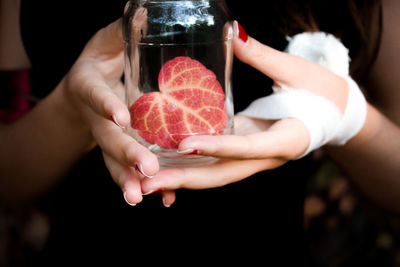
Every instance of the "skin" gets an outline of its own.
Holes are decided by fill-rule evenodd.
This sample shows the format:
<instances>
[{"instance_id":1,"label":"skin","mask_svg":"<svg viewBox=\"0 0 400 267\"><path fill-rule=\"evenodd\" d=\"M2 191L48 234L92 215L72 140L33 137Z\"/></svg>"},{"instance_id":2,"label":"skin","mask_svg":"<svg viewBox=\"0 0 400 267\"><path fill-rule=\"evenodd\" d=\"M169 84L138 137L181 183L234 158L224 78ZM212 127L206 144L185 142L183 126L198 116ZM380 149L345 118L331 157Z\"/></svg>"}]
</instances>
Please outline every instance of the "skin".
<instances>
[{"instance_id":1,"label":"skin","mask_svg":"<svg viewBox=\"0 0 400 267\"><path fill-rule=\"evenodd\" d=\"M123 49L121 29L121 19L102 29L90 40L71 69L49 96L42 100L23 118L12 124L0 126L0 138L1 142L0 165L1 174L0 187L0 197L14 200L21 200L34 198L42 194L62 179L63 175L70 170L77 161L90 150L98 144L102 149L105 162L114 180L121 188L128 204L136 204L142 200L140 181L144 176L135 170L136 165L141 166L142 171L149 176L156 173L159 168L156 156L135 141L124 132L123 127L129 124L129 113L123 101L123 87L120 81L123 69ZM8 54L9 58L2 66L7 67L7 62L14 62L12 54ZM25 66L25 61L15 65L18 69ZM16 24L5 24L4 27L11 27ZM16 40L7 40L11 42Z\"/></svg>"},{"instance_id":2,"label":"skin","mask_svg":"<svg viewBox=\"0 0 400 267\"><path fill-rule=\"evenodd\" d=\"M143 200L143 195L162 189L164 205L169 206L175 201L174 189L182 188L195 189L218 187L241 180L259 171L276 168L302 154L309 145L309 135L304 125L296 119L284 119L276 121L260 120L239 116L235 118L237 136L196 136L188 138L181 142L179 150L197 149L204 155L216 156L223 159L211 166L181 169L160 169L156 157L130 137L123 130L129 123L129 113L124 103L120 79L122 72L122 51L121 20L99 31L86 46L81 55L70 71L50 95L39 103L28 115L14 124L0 127L1 152L0 157L2 176L0 183L0 196L11 198L28 198L40 194L49 189L88 151L98 144L102 148L106 164L114 180L121 188L128 203L135 204ZM343 147L325 147L366 195L384 207L395 212L400 212L400 183L399 179L400 155L399 107L395 101L400 99L399 78L386 70L398 69L400 62L395 60L396 48L400 39L400 32L389 25L396 25L395 10L400 10L398 1L388 0L384 2L384 28L381 50L371 75L371 90L375 90L375 106L368 104L367 120L361 131ZM234 49L237 58L257 69L273 79L277 85L283 84L296 88L305 88L332 101L343 112L347 99L348 89L344 80L327 70L307 61L275 50L262 44L250 37L246 43L238 38L238 30L235 26ZM135 166L141 166L141 172L136 171Z\"/></svg>"},{"instance_id":3,"label":"skin","mask_svg":"<svg viewBox=\"0 0 400 267\"><path fill-rule=\"evenodd\" d=\"M258 120L242 116L235 116L235 124L237 135L215 136L195 136L184 139L179 146L179 150L183 151L193 149L197 149L201 154L219 157L224 159L211 166L206 166L198 168L176 169L161 170L152 181L144 180L142 184L143 191L157 187L169 189L183 188L198 189L220 186L241 180L259 171L276 168L304 153L308 146L309 142L308 132L304 125L297 119L289 118L276 121ZM240 60L252 66L272 78L276 84L283 84L296 88L305 88L310 91L330 99L344 112L345 103L342 99L347 99L348 89L343 79L324 68L303 59L273 49L260 43L256 40L250 37L246 43L239 39L237 27L233 42L235 54ZM344 90L337 90L338 86ZM320 90L323 85L325 90ZM288 66L293 66L291 70Z\"/></svg>"},{"instance_id":4,"label":"skin","mask_svg":"<svg viewBox=\"0 0 400 267\"><path fill-rule=\"evenodd\" d=\"M376 62L371 74L371 87L366 90L374 90L377 97L377 108L368 103L366 121L361 131L344 146L324 147L328 152L340 165L354 183L371 199L384 208L395 213L400 212L400 182L398 178L400 173L400 150L399 107L400 91L398 87L400 79L397 75L391 75L390 69L398 69L400 64L396 57L400 40L400 31L392 27L399 20L396 11L400 11L400 3L396 1L384 1L384 28L381 48ZM191 136L180 143L179 150L196 149L204 155L210 155L225 159L211 166L198 168L160 170L154 179L141 182L143 192L156 188L173 189L181 188L198 189L220 186L241 180L258 171L275 168L300 155L308 147L309 139L307 131L297 119L285 119L277 121L258 121L236 115L236 126L241 134L237 136ZM246 43L240 40L236 29L235 37L233 42L235 54L239 59L257 69L274 80L276 84L284 84L296 88L304 88L316 94L327 98L337 105L342 112L346 104L348 88L341 78L314 64L275 50L258 42L250 37Z\"/></svg>"}]
</instances>

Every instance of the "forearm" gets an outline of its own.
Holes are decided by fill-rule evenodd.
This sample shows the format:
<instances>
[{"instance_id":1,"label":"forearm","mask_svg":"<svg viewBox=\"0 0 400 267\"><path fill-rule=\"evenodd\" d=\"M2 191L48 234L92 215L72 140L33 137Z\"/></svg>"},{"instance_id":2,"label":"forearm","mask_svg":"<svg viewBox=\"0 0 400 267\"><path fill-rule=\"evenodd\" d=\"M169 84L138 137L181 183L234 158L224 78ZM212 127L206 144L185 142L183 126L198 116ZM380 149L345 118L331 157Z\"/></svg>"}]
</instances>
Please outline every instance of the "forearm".
<instances>
[{"instance_id":1,"label":"forearm","mask_svg":"<svg viewBox=\"0 0 400 267\"><path fill-rule=\"evenodd\" d=\"M53 185L62 178L63 174L83 155L93 146L93 143L89 128L82 122L77 113L68 102L67 98L63 95L63 81L54 91L54 92L44 99L28 114L17 122L13 124L1 127L0 132L1 151L0 152L0 168L1 172L0 189L0 196L11 198L24 198L34 196L44 191Z\"/></svg>"},{"instance_id":2,"label":"forearm","mask_svg":"<svg viewBox=\"0 0 400 267\"><path fill-rule=\"evenodd\" d=\"M19 12L20 8L21 0L1 0L0 3L0 69L7 70L26 69L30 67L30 63L25 51L21 38L20 29L20 16Z\"/></svg>"},{"instance_id":3,"label":"forearm","mask_svg":"<svg viewBox=\"0 0 400 267\"><path fill-rule=\"evenodd\" d=\"M366 122L363 128L357 136L351 140L344 147L327 147L328 152L340 165L357 187L370 198L378 204L391 211L400 212L400 130L398 126L389 120L369 104Z\"/></svg>"}]
</instances>

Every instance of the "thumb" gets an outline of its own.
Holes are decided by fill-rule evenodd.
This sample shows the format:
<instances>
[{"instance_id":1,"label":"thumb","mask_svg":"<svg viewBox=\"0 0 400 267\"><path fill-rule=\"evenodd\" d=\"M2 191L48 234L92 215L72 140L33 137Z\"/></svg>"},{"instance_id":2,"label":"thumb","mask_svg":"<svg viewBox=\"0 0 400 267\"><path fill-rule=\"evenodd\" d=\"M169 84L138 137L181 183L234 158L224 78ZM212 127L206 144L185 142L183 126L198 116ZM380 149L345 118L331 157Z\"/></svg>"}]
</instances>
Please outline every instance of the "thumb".
<instances>
[{"instance_id":1,"label":"thumb","mask_svg":"<svg viewBox=\"0 0 400 267\"><path fill-rule=\"evenodd\" d=\"M122 19L120 18L107 26L99 30L91 39L87 44L82 52L82 56L95 57L99 56L105 57L109 56L112 57L120 54L123 49L122 26Z\"/></svg>"},{"instance_id":2,"label":"thumb","mask_svg":"<svg viewBox=\"0 0 400 267\"><path fill-rule=\"evenodd\" d=\"M268 76L276 82L278 83L282 83L288 86L293 86L293 83L297 83L305 78L304 74L314 71L315 67L312 63L304 59L272 48L259 42L250 36L248 36L243 27L235 20L234 25L235 32L233 42L234 48L234 52L237 58L243 62L253 67Z\"/></svg>"}]
</instances>

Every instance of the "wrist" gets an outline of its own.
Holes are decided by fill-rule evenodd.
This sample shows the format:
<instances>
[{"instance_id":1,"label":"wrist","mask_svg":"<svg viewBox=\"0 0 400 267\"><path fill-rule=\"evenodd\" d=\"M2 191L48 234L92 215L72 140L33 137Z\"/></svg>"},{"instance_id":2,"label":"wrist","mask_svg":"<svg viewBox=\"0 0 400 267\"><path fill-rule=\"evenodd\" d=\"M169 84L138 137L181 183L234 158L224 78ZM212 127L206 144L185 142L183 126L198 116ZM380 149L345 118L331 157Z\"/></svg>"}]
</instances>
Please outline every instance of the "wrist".
<instances>
[{"instance_id":1,"label":"wrist","mask_svg":"<svg viewBox=\"0 0 400 267\"><path fill-rule=\"evenodd\" d=\"M382 116L377 109L367 102L367 107L365 123L364 124L360 131L353 138L349 140L348 145L351 146L356 145L356 146L364 143L369 142L374 139L374 138L378 133L381 128L382 120Z\"/></svg>"}]
</instances>

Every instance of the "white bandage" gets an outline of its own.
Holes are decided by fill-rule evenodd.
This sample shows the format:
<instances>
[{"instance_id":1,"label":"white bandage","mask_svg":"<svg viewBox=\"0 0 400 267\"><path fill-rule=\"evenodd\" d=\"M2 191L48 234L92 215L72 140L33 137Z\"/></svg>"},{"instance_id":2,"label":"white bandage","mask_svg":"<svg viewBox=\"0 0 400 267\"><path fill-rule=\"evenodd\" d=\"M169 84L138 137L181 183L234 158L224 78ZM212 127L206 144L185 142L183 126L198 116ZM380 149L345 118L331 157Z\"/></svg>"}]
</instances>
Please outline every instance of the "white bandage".
<instances>
[{"instance_id":1,"label":"white bandage","mask_svg":"<svg viewBox=\"0 0 400 267\"><path fill-rule=\"evenodd\" d=\"M321 65L341 76L346 80L349 86L349 91L347 103L344 114L342 114L337 106L329 100L305 90L283 86L279 87L273 87L274 94L256 100L246 109L238 114L263 119L279 119L292 117L298 119L304 123L310 135L310 144L306 151L299 158L303 157L312 151L326 144L343 145L360 131L365 121L367 110L366 101L357 84L353 81L349 75L349 60L348 51L339 40L329 34L319 32L315 33L304 33L296 35L292 38L288 38L289 44L286 50L287 52L307 59L313 62Z\"/></svg>"}]
</instances>

